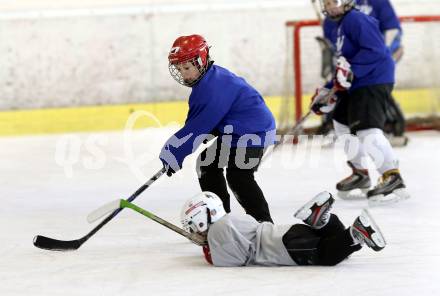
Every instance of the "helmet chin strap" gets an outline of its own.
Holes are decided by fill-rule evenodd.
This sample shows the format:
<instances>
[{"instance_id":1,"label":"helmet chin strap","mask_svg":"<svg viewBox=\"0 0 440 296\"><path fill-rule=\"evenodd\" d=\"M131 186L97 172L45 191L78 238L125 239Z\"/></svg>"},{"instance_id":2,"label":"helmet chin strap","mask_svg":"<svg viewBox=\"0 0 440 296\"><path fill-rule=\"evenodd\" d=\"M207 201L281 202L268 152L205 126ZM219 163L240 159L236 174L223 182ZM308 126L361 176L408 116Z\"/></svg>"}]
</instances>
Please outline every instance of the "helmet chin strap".
<instances>
[{"instance_id":1,"label":"helmet chin strap","mask_svg":"<svg viewBox=\"0 0 440 296\"><path fill-rule=\"evenodd\" d=\"M210 209L208 208L206 208L207 212L207 221L208 225L212 224L211 219Z\"/></svg>"}]
</instances>

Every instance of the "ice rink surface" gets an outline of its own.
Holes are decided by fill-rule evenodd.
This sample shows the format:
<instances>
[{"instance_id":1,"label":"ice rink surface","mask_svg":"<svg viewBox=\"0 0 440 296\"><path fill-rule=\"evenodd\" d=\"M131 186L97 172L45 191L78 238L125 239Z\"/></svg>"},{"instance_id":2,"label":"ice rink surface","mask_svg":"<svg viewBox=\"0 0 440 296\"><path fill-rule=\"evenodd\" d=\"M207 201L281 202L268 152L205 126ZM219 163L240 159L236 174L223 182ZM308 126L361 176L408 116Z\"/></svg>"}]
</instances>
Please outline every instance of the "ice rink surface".
<instances>
[{"instance_id":1,"label":"ice rink surface","mask_svg":"<svg viewBox=\"0 0 440 296\"><path fill-rule=\"evenodd\" d=\"M134 212L125 210L76 251L63 253L36 249L31 242L36 234L67 240L80 238L94 227L86 222L87 214L108 201L129 196L161 167L157 158L161 145L171 133L171 129L150 129L130 134L110 133L1 138L0 143L0 295L262 295L438 295L440 288L440 258L439 237L440 221L439 156L440 134L433 132L410 134L410 144L404 148L397 148L402 173L412 198L394 205L371 208L371 212L384 233L389 245L381 252L376 253L366 247L336 267L267 267L215 268L204 262L201 249L160 225ZM292 217L295 210L315 194L323 190L334 192L334 184L349 173L340 147L322 149L315 143L286 147L272 156L260 169L256 176L266 196L276 224L290 224L299 222ZM171 178L163 176L134 202L159 216L179 225L180 208L185 199L199 192L195 168L195 157L190 157L185 163L184 169ZM366 202L337 200L334 210L348 226L363 208L367 206ZM242 209L232 197L233 214L243 214Z\"/></svg>"}]
</instances>

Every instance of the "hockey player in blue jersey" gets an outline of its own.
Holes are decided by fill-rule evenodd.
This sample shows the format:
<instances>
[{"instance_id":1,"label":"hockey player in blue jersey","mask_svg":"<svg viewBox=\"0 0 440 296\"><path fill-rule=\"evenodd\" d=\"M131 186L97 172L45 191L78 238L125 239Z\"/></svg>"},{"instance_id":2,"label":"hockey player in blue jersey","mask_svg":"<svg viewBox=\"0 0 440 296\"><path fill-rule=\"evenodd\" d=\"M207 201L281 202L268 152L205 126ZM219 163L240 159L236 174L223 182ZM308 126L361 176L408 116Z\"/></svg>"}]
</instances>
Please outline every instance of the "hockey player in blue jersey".
<instances>
[{"instance_id":1,"label":"hockey player in blue jersey","mask_svg":"<svg viewBox=\"0 0 440 296\"><path fill-rule=\"evenodd\" d=\"M401 43L402 33L400 22L389 0L355 0L355 8L367 15L371 16L377 19L379 23L379 28L384 38L385 43L393 55L393 59L397 62L401 57L403 53L403 48ZM337 32L336 33L338 23L327 17L324 19L323 26L324 35L332 44L336 44Z\"/></svg>"},{"instance_id":2,"label":"hockey player in blue jersey","mask_svg":"<svg viewBox=\"0 0 440 296\"><path fill-rule=\"evenodd\" d=\"M361 249L363 244L376 251L380 251L387 245L379 228L366 209L358 216L350 227L346 228L336 215L330 212L335 199L327 192L322 192L309 201L294 214L296 218L303 220L304 224L284 225L276 225L267 222L259 223L249 215L235 216L226 213L221 200L214 194L210 192L203 192L189 199L182 208L181 215L181 221L184 229L192 233L196 233L206 236L208 244L203 247L205 258L211 265L228 267L253 265L276 266L313 265L333 266L339 263L355 252Z\"/></svg>"},{"instance_id":3,"label":"hockey player in blue jersey","mask_svg":"<svg viewBox=\"0 0 440 296\"><path fill-rule=\"evenodd\" d=\"M389 142L383 132L385 122L386 102L389 98L394 84L394 62L381 34L377 20L354 9L354 0L322 0L321 4L326 15L338 23L336 39L336 48L337 64L334 79L324 87L318 89L313 101L312 109L317 113L328 112L328 105L334 101L328 99L329 88L333 88L339 91L337 95L338 99L334 110L333 121L336 134L338 138L351 133L359 143L356 153L350 152L350 146L346 145L345 149L348 157L348 163L353 172L351 176L336 184L340 198L350 198L353 190L360 190L366 193L367 198L373 203L386 203L408 198L404 183L399 170L398 160ZM377 185L372 190L365 159L368 154L373 160L377 169L382 176Z\"/></svg>"},{"instance_id":4,"label":"hockey player in blue jersey","mask_svg":"<svg viewBox=\"0 0 440 296\"><path fill-rule=\"evenodd\" d=\"M389 0L355 0L355 8L364 13L377 19L379 23L379 28L383 36L386 45L389 49L396 63L400 60L403 54L403 48L401 43L402 33L400 22ZM395 99L391 97L387 102L386 115L386 122L385 131L397 137L402 137L405 130L405 119L403 113ZM329 40L331 45L336 49L336 43L338 22L336 22L327 16L323 22L323 30L325 39ZM396 145L400 142L406 143L406 137L395 139ZM328 127L329 123L328 119L323 125L322 130L325 131Z\"/></svg>"},{"instance_id":5,"label":"hockey player in blue jersey","mask_svg":"<svg viewBox=\"0 0 440 296\"><path fill-rule=\"evenodd\" d=\"M256 182L254 175L263 156L264 148L274 143L275 135L275 123L274 118L260 94L242 78L237 76L226 69L213 64L209 54L209 47L205 39L199 35L192 35L178 37L173 44L169 56L169 67L172 77L181 84L192 88L189 100L189 109L184 127L177 132L165 143L160 154L160 158L169 176L181 169L184 159L190 154L196 150L201 143L216 137L212 144L199 155L197 162L197 171L201 190L215 192L222 200L225 210L230 213L230 198L227 187L227 183L246 213L260 221L267 221L272 222L268 205L260 188ZM223 174L226 166L226 180Z\"/></svg>"}]
</instances>

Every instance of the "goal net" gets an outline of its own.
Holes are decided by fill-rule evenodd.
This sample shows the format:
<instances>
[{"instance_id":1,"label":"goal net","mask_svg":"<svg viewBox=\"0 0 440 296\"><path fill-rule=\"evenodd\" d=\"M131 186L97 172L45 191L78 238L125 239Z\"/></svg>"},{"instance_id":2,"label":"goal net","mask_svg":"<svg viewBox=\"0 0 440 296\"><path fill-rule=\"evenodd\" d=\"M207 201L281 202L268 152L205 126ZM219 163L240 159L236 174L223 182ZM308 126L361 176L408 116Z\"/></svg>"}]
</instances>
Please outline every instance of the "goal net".
<instances>
[{"instance_id":1,"label":"goal net","mask_svg":"<svg viewBox=\"0 0 440 296\"><path fill-rule=\"evenodd\" d=\"M440 130L440 76L438 72L440 67L440 20L440 16L406 16L400 18L402 24L403 34L402 42L404 50L403 56L396 67L396 83L393 95L400 105L407 120L407 130L433 129ZM317 87L323 85L324 80L321 76L321 49L315 37L322 36L322 29L318 20L287 21L286 26L287 52L285 70L285 87L278 124L280 128L286 130L302 117L308 110L311 96ZM319 117L314 117L307 121L306 126L310 127L319 125L320 121Z\"/></svg>"}]
</instances>

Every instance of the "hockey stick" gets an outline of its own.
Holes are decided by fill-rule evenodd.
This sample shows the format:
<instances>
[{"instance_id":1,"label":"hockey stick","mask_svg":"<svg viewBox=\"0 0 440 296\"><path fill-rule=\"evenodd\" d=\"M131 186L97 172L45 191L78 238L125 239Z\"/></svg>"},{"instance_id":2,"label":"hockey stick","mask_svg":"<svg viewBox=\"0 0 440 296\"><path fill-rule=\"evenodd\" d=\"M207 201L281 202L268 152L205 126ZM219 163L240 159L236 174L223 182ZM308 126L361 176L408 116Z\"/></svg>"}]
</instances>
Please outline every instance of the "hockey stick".
<instances>
[{"instance_id":1,"label":"hockey stick","mask_svg":"<svg viewBox=\"0 0 440 296\"><path fill-rule=\"evenodd\" d=\"M109 203L96 210L88 215L87 219L89 223L91 223L99 219L109 213L116 210L125 208L129 208L158 223L183 236L187 238L192 242L197 245L202 246L207 244L206 239L202 235L195 233L190 233L179 227L165 220L146 210L139 207L134 204L127 201L128 200L120 199Z\"/></svg>"},{"instance_id":2,"label":"hockey stick","mask_svg":"<svg viewBox=\"0 0 440 296\"><path fill-rule=\"evenodd\" d=\"M304 123L310 116L313 113L311 109L295 124L295 126L291 128L288 132L281 136L281 138L279 142L275 143L273 149L269 150L264 154L262 158L262 162L272 153L287 141L285 138L286 135L292 135L293 137L297 136L297 134L300 129ZM336 88L332 88L327 95L325 99L329 99L330 97L334 96L337 91L337 89ZM313 101L311 105L313 105Z\"/></svg>"},{"instance_id":3,"label":"hockey stick","mask_svg":"<svg viewBox=\"0 0 440 296\"><path fill-rule=\"evenodd\" d=\"M85 242L91 237L106 224L116 216L122 209L122 208L117 209L87 234L80 239L67 241L54 239L47 237L39 235L35 236L33 242L34 246L43 249L55 251L69 251L78 249ZM165 169L163 168L159 171L127 199L130 202L135 199L165 173Z\"/></svg>"},{"instance_id":4,"label":"hockey stick","mask_svg":"<svg viewBox=\"0 0 440 296\"><path fill-rule=\"evenodd\" d=\"M297 134L298 130L302 127L303 124L312 113L310 109L307 114L302 117L295 125L293 128L286 133L282 135L280 141L275 143L272 149L267 151L263 156L261 162L261 163L265 161L270 154L271 154L287 141L286 139L286 135L293 135L294 138Z\"/></svg>"},{"instance_id":5,"label":"hockey stick","mask_svg":"<svg viewBox=\"0 0 440 296\"><path fill-rule=\"evenodd\" d=\"M318 19L321 24L322 24L323 20L320 9L319 8L316 0L311 0L314 10Z\"/></svg>"}]
</instances>

